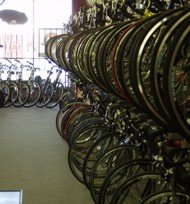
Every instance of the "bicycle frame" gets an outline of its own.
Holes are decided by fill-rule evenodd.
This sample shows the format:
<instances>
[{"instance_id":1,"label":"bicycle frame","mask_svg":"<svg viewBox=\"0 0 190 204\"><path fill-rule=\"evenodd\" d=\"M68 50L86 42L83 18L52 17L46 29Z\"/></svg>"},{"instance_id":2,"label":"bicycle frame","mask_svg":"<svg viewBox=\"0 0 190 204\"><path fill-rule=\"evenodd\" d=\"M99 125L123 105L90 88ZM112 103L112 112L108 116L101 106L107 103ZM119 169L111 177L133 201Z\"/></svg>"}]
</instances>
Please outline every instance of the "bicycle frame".
<instances>
[{"instance_id":1,"label":"bicycle frame","mask_svg":"<svg viewBox=\"0 0 190 204\"><path fill-rule=\"evenodd\" d=\"M60 68L56 70L57 73L56 78L53 83L54 87L56 86L56 83L60 81L60 76L62 72L61 68L59 67Z\"/></svg>"}]
</instances>

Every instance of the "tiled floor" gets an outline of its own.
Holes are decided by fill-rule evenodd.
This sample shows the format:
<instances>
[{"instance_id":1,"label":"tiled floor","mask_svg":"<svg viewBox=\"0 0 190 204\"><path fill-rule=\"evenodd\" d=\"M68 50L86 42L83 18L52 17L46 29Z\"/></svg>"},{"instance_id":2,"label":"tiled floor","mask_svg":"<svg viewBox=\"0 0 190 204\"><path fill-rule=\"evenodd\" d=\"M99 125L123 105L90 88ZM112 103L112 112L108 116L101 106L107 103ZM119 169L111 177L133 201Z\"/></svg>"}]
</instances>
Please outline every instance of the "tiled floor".
<instances>
[{"instance_id":1,"label":"tiled floor","mask_svg":"<svg viewBox=\"0 0 190 204\"><path fill-rule=\"evenodd\" d=\"M77 180L72 174L68 166L67 157L68 147L66 143L59 135L56 129L55 121L58 110L57 108L50 109L44 108L40 109L36 107L30 108L17 108L11 107L9 108L1 108L0 111L0 190L21 189L23 190L23 204L93 204L90 194L86 187Z\"/></svg>"}]
</instances>

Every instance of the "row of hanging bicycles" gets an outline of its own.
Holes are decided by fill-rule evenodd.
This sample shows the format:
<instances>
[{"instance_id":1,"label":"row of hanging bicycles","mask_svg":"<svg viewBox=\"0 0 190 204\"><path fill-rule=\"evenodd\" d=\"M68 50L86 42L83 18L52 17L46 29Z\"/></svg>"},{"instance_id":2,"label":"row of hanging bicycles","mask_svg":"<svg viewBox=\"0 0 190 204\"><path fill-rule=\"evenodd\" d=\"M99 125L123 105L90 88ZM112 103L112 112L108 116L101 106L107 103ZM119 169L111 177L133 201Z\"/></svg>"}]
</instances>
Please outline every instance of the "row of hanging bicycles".
<instances>
[{"instance_id":1,"label":"row of hanging bicycles","mask_svg":"<svg viewBox=\"0 0 190 204\"><path fill-rule=\"evenodd\" d=\"M190 154L190 121L189 70L190 10L190 6L182 6L167 11L154 13L148 17L134 18L88 29L83 29L66 34L63 34L50 38L45 47L47 57L66 71L72 73L72 86L62 99L56 121L57 130L62 138L67 142L69 147L68 156L68 161L71 171L76 178L88 188L93 200L97 204L190 204Z\"/></svg>"},{"instance_id":2,"label":"row of hanging bicycles","mask_svg":"<svg viewBox=\"0 0 190 204\"><path fill-rule=\"evenodd\" d=\"M166 204L172 203L187 204L190 202L189 169L190 160L189 155L190 144L178 133L167 130L154 121L147 113L143 112L112 95L104 94L96 87L84 85L83 86L79 83L83 93L83 99L79 99L71 92L64 97L64 102L57 115L56 122L57 129L60 135L67 143L69 147L68 156L68 161L71 172L78 180L88 188L95 204L126 204L130 203L139 204Z\"/></svg>"},{"instance_id":3,"label":"row of hanging bicycles","mask_svg":"<svg viewBox=\"0 0 190 204\"><path fill-rule=\"evenodd\" d=\"M61 100L64 94L64 87L61 82L60 77L62 72L61 68L49 61L52 64L50 70L48 70L48 77L43 81L40 75L35 76L35 72L40 68L35 68L31 62L27 61L24 63L17 59L12 60L4 59L0 64L0 89L4 96L4 103L3 107L8 107L12 106L17 107L31 107L35 105L38 107L45 107L52 108L56 106ZM30 75L27 80L22 78L25 71L30 72ZM56 78L52 81L51 77L54 72L56 73ZM4 79L3 74L7 75L6 76L6 80ZM14 81L13 76L16 76Z\"/></svg>"}]
</instances>

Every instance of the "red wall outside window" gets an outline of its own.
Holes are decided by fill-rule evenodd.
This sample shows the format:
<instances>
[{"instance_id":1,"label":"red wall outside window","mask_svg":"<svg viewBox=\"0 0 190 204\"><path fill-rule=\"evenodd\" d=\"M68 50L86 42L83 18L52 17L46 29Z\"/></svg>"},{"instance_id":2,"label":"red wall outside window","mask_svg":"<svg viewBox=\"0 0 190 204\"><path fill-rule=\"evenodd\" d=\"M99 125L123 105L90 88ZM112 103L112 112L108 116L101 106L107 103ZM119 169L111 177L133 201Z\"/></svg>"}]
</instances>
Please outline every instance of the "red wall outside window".
<instances>
[{"instance_id":1,"label":"red wall outside window","mask_svg":"<svg viewBox=\"0 0 190 204\"><path fill-rule=\"evenodd\" d=\"M75 12L79 11L80 7L82 7L86 6L86 1L84 0L72 0L72 14L77 13Z\"/></svg>"}]
</instances>

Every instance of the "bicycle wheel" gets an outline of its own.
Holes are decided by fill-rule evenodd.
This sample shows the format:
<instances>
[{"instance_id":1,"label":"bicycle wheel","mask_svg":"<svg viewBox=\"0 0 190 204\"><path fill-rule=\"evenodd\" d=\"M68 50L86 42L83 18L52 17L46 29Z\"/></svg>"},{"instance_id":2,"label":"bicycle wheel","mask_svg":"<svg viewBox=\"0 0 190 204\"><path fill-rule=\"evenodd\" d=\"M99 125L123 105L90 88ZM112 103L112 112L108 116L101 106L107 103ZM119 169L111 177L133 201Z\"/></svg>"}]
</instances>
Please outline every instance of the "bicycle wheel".
<instances>
[{"instance_id":1,"label":"bicycle wheel","mask_svg":"<svg viewBox=\"0 0 190 204\"><path fill-rule=\"evenodd\" d=\"M61 35L57 35L52 37L46 42L45 47L45 53L49 59L50 59L57 64L59 64L59 61L56 54L56 50L59 43L62 39L65 39L69 36L66 34L59 34Z\"/></svg>"},{"instance_id":2,"label":"bicycle wheel","mask_svg":"<svg viewBox=\"0 0 190 204\"><path fill-rule=\"evenodd\" d=\"M106 32L103 37L102 41L98 42L96 46L97 46L97 56L95 59L95 63L97 71L98 78L105 82L108 89L110 93L112 93L118 97L123 99L122 95L118 89L112 76L112 67L111 65L114 48L116 42L126 28L133 23L134 23L134 19L132 22L132 20L130 21L119 23L110 31Z\"/></svg>"},{"instance_id":3,"label":"bicycle wheel","mask_svg":"<svg viewBox=\"0 0 190 204\"><path fill-rule=\"evenodd\" d=\"M180 13L182 9L178 10L172 10L164 13L146 25L143 31L138 34L138 38L134 45L130 54L130 62L131 60L129 71L131 79L131 84L136 95L138 99L143 105L144 110L156 121L164 127L168 128L168 123L163 116L161 111L159 111L156 105L155 99L153 95L150 83L151 79L150 78L150 60L152 55L152 51L157 41L157 39L170 21L179 13Z\"/></svg>"},{"instance_id":4,"label":"bicycle wheel","mask_svg":"<svg viewBox=\"0 0 190 204\"><path fill-rule=\"evenodd\" d=\"M62 137L61 129L62 121L64 117L64 112L69 108L72 106L77 105L79 106L83 104L80 102L69 102L71 103L67 103L62 106L58 113L56 117L56 126L57 130L61 137Z\"/></svg>"},{"instance_id":5,"label":"bicycle wheel","mask_svg":"<svg viewBox=\"0 0 190 204\"><path fill-rule=\"evenodd\" d=\"M106 127L105 120L99 116L95 115L90 112L87 112L90 114L85 114L84 117L79 118L79 121L78 121L69 127L68 134L69 134L68 143L69 145L72 144L76 137L78 137L79 134L83 132L90 127L96 126L105 127L106 130Z\"/></svg>"},{"instance_id":6,"label":"bicycle wheel","mask_svg":"<svg viewBox=\"0 0 190 204\"><path fill-rule=\"evenodd\" d=\"M129 58L129 54L134 43L134 34L139 34L139 32L140 28L147 24L149 20L145 19L145 20L140 19L128 26L123 32L123 33L118 39L116 43L113 51L112 62L112 71L113 79L117 88L125 100L129 101L140 109L142 109L142 105L141 104L138 100L131 85L131 80L129 76L129 65L130 61Z\"/></svg>"},{"instance_id":7,"label":"bicycle wheel","mask_svg":"<svg viewBox=\"0 0 190 204\"><path fill-rule=\"evenodd\" d=\"M1 0L0 3L1 6L5 1L6 0Z\"/></svg>"},{"instance_id":8,"label":"bicycle wheel","mask_svg":"<svg viewBox=\"0 0 190 204\"><path fill-rule=\"evenodd\" d=\"M105 123L105 119L101 118L103 117L97 116L91 116L87 118L84 118L75 125L71 131L70 129L69 140L69 145L73 143L76 138L79 135L83 132L90 127L104 127L105 129L107 128ZM98 139L97 137L96 139ZM87 138L88 140L88 137ZM81 141L82 143L82 140Z\"/></svg>"},{"instance_id":9,"label":"bicycle wheel","mask_svg":"<svg viewBox=\"0 0 190 204\"><path fill-rule=\"evenodd\" d=\"M189 204L190 202L190 194L188 194L184 192L179 192L181 191L174 192L170 190L166 191L162 191L152 194L146 198L141 201L141 204L174 204L172 203L181 204Z\"/></svg>"},{"instance_id":10,"label":"bicycle wheel","mask_svg":"<svg viewBox=\"0 0 190 204\"><path fill-rule=\"evenodd\" d=\"M8 100L10 96L10 89L8 85L9 84L7 84L3 82L1 82L0 86L0 90L1 90L5 98L4 103L4 107L8 101Z\"/></svg>"},{"instance_id":11,"label":"bicycle wheel","mask_svg":"<svg viewBox=\"0 0 190 204\"><path fill-rule=\"evenodd\" d=\"M85 157L89 149L95 141L103 135L106 129L104 125L102 126L99 124L94 123L91 125L75 137L75 138L72 142L69 147L68 160L69 166L73 174L77 179L78 180L83 183L83 181L84 183L82 174L84 159L85 161Z\"/></svg>"},{"instance_id":12,"label":"bicycle wheel","mask_svg":"<svg viewBox=\"0 0 190 204\"><path fill-rule=\"evenodd\" d=\"M126 28L118 39L113 49L112 58L112 62L111 66L112 72L112 77L116 88L122 97L123 98L128 101L130 98L126 95L121 83L120 84L120 79L117 77L121 77L119 75L120 70L121 71L120 67L121 59L117 58L120 57L121 57L123 53L123 51L120 51L122 46L123 44L124 46L123 40L128 33L130 33L130 30L133 29L134 26L142 20L139 20L135 22L128 26L128 28Z\"/></svg>"},{"instance_id":13,"label":"bicycle wheel","mask_svg":"<svg viewBox=\"0 0 190 204\"><path fill-rule=\"evenodd\" d=\"M62 99L64 92L64 87L62 83L60 82L55 83L57 84L52 84L54 85L54 89L52 98L50 102L45 106L48 108L52 108L58 105L59 103Z\"/></svg>"},{"instance_id":14,"label":"bicycle wheel","mask_svg":"<svg viewBox=\"0 0 190 204\"><path fill-rule=\"evenodd\" d=\"M12 104L16 107L20 107L24 105L28 100L30 95L30 89L27 83L23 82L22 82L18 84L18 96L17 100L15 100L15 96L13 92L12 93L12 99L16 101Z\"/></svg>"},{"instance_id":15,"label":"bicycle wheel","mask_svg":"<svg viewBox=\"0 0 190 204\"><path fill-rule=\"evenodd\" d=\"M3 106L5 107L9 107L14 104L15 101L17 100L18 96L19 93L17 84L13 82L8 82L7 85L9 86L10 94L8 97L8 99L5 105Z\"/></svg>"},{"instance_id":16,"label":"bicycle wheel","mask_svg":"<svg viewBox=\"0 0 190 204\"><path fill-rule=\"evenodd\" d=\"M126 182L129 177L145 172L150 171L155 171L156 169L154 165L153 164L154 161L150 159L134 159L136 160L128 161L113 169L113 171L109 173L102 185L101 190L100 188L100 193L98 197L99 203L104 204L109 204L113 198L114 193Z\"/></svg>"},{"instance_id":17,"label":"bicycle wheel","mask_svg":"<svg viewBox=\"0 0 190 204\"><path fill-rule=\"evenodd\" d=\"M87 187L89 186L89 177L92 170L93 165L95 164L98 159L99 158L107 151L112 148L118 145L118 141L120 137L120 133L116 133L118 132L114 133L106 133L92 145L87 154L85 158L85 161L83 167L83 178L84 182Z\"/></svg>"},{"instance_id":18,"label":"bicycle wheel","mask_svg":"<svg viewBox=\"0 0 190 204\"><path fill-rule=\"evenodd\" d=\"M63 138L67 141L66 128L67 123L69 119L73 112L79 108L84 107L86 106L84 105L86 104L80 104L82 105L77 106L79 105L75 105L70 107L63 113L61 125L61 134ZM87 106L85 107L90 108L91 107Z\"/></svg>"},{"instance_id":19,"label":"bicycle wheel","mask_svg":"<svg viewBox=\"0 0 190 204\"><path fill-rule=\"evenodd\" d=\"M69 140L71 143L71 139L70 136L72 132L72 129L75 128L80 121L84 120L84 118L88 118L94 115L93 112L92 107L90 106L81 106L83 107L79 107L72 112L67 121L66 124L64 131L64 133L67 139L67 143ZM69 130L70 128L70 132Z\"/></svg>"},{"instance_id":20,"label":"bicycle wheel","mask_svg":"<svg viewBox=\"0 0 190 204\"><path fill-rule=\"evenodd\" d=\"M151 69L150 72L151 86L153 97L155 98L155 102L157 107L159 111L164 117L168 122L170 127L173 128L173 131L179 131L179 127L178 122L174 121L174 117L171 115L170 111L171 107L171 103L164 97L167 87L163 82L166 75L165 73L165 69L169 70L168 69L168 66L163 66L166 61L166 57L168 52L168 48L173 44L173 39L176 33L179 29L181 24L184 19L188 18L189 14L189 9L188 7L186 8L181 8L183 9L181 13L179 14L169 22L158 38L156 43L153 49L150 64ZM173 51L169 54L173 55Z\"/></svg>"},{"instance_id":21,"label":"bicycle wheel","mask_svg":"<svg viewBox=\"0 0 190 204\"><path fill-rule=\"evenodd\" d=\"M111 201L110 204L126 204L131 203L136 204L140 204L142 200L149 196L151 194L159 191L162 190L163 186L161 181L161 177L159 173L153 172L144 172L146 173L138 174L136 175L131 177L115 192ZM163 188L168 188L167 185Z\"/></svg>"},{"instance_id":22,"label":"bicycle wheel","mask_svg":"<svg viewBox=\"0 0 190 204\"><path fill-rule=\"evenodd\" d=\"M38 83L34 81L33 84L29 85L30 91L30 95L27 101L24 105L24 107L31 107L35 105L38 101L40 99L41 93L41 87Z\"/></svg>"},{"instance_id":23,"label":"bicycle wheel","mask_svg":"<svg viewBox=\"0 0 190 204\"><path fill-rule=\"evenodd\" d=\"M28 84L24 82L20 82L22 83L18 85L18 97L13 104L15 107L20 107L24 105L28 100L30 95L30 90ZM15 97L13 93L12 92L13 96L12 94L13 99L13 101Z\"/></svg>"},{"instance_id":24,"label":"bicycle wheel","mask_svg":"<svg viewBox=\"0 0 190 204\"><path fill-rule=\"evenodd\" d=\"M61 110L64 105L65 104L69 102L70 101L72 100L68 100L66 99L70 99L69 98L71 95L71 99L72 99L71 93L67 91L67 92L64 93L62 99L59 103L59 107Z\"/></svg>"},{"instance_id":25,"label":"bicycle wheel","mask_svg":"<svg viewBox=\"0 0 190 204\"><path fill-rule=\"evenodd\" d=\"M115 168L119 165L135 158L136 156L136 154L135 147L131 145L118 145L118 146L111 149L103 153L94 164L90 173L89 180L87 183L92 197L96 204L97 202L98 204L98 196L99 196L102 185L105 180L106 176Z\"/></svg>"},{"instance_id":26,"label":"bicycle wheel","mask_svg":"<svg viewBox=\"0 0 190 204\"><path fill-rule=\"evenodd\" d=\"M52 83L50 82L47 83L42 86L42 92L40 97L37 103L36 102L37 107L40 107L41 108L46 106L51 100L53 96L54 88Z\"/></svg>"},{"instance_id":27,"label":"bicycle wheel","mask_svg":"<svg viewBox=\"0 0 190 204\"><path fill-rule=\"evenodd\" d=\"M89 41L85 44L84 51L86 55L85 56L83 52L83 58L80 59L83 59L86 69L88 68L89 71L88 71L91 78L93 82L94 83L102 90L106 92L110 92L104 79L103 81L101 76L100 78L100 75L98 75L98 68L96 64L96 60L95 60L99 51L98 46L98 44L102 44L101 43L105 38L106 34L107 34L116 26L115 24L113 25L106 26L100 29L99 31L94 33L95 34L91 36L90 41ZM82 51L81 49L80 53Z\"/></svg>"},{"instance_id":28,"label":"bicycle wheel","mask_svg":"<svg viewBox=\"0 0 190 204\"><path fill-rule=\"evenodd\" d=\"M172 44L169 46L168 51L164 63L164 69L168 68L164 72L164 77L163 81L166 88L165 91L164 98L166 102L167 107L170 112L173 121L179 129L178 132L185 138L190 142L190 118L189 114L190 106L190 99L189 95L190 95L189 89L190 85L189 81L190 77L188 69L189 65L189 57L188 53L189 45L185 42L189 42L190 27L188 23L190 19L190 16L188 12L189 17L183 21L178 29L178 31L173 38Z\"/></svg>"},{"instance_id":29,"label":"bicycle wheel","mask_svg":"<svg viewBox=\"0 0 190 204\"><path fill-rule=\"evenodd\" d=\"M70 54L69 50L72 43L75 39L76 38L78 37L76 36L80 36L81 32L80 30L79 32L78 32L73 35L71 35L67 38L65 38L67 39L63 41L65 42L61 44L61 48L60 50L59 57L61 54L61 61L63 61L62 65L63 63L67 69L67 70L72 72L73 71L71 66L70 65Z\"/></svg>"},{"instance_id":30,"label":"bicycle wheel","mask_svg":"<svg viewBox=\"0 0 190 204\"><path fill-rule=\"evenodd\" d=\"M61 66L65 71L69 71L66 64L65 63L64 59L62 55L63 53L62 54L62 49L64 45L67 41L67 37L68 38L70 37L66 35L67 36L62 36L61 40L59 40L58 44L56 46L56 53L57 65L58 63L60 67Z\"/></svg>"},{"instance_id":31,"label":"bicycle wheel","mask_svg":"<svg viewBox=\"0 0 190 204\"><path fill-rule=\"evenodd\" d=\"M92 35L94 33L94 29L90 30L92 29L82 32L80 36L77 36L70 46L70 64L72 67L73 72L74 74L85 82L91 82L91 80L89 76L88 69L85 69L85 64L84 64L86 60L85 59L85 54L83 58L82 56L80 55L85 53L84 47L89 39Z\"/></svg>"}]
</instances>

